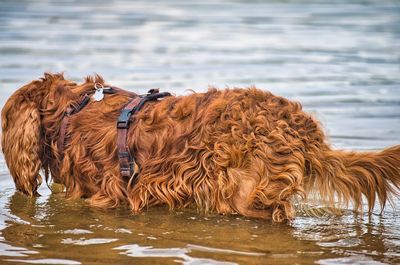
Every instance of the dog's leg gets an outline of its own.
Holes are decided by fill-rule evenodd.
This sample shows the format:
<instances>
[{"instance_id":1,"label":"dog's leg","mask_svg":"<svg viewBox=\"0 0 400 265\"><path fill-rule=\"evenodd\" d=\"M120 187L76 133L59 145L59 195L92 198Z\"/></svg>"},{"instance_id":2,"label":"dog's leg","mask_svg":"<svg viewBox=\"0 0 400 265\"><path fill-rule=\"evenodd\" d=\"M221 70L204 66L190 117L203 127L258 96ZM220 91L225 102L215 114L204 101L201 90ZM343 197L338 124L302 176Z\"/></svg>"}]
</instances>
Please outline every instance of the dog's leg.
<instances>
[{"instance_id":1,"label":"dog's leg","mask_svg":"<svg viewBox=\"0 0 400 265\"><path fill-rule=\"evenodd\" d=\"M237 168L227 168L226 172L227 178L235 182L237 186L236 185L236 190L233 194L232 199L232 208L240 214L248 217L268 219L272 217L270 209L256 209L253 204L254 200L254 194L257 184L257 178L248 170Z\"/></svg>"},{"instance_id":2,"label":"dog's leg","mask_svg":"<svg viewBox=\"0 0 400 265\"><path fill-rule=\"evenodd\" d=\"M249 178L245 178L240 181L238 193L233 197L233 203L234 207L238 213L248 217L268 219L272 217L272 212L268 209L255 209L253 205L253 201L252 196L256 187L256 183L255 183L254 179Z\"/></svg>"},{"instance_id":3,"label":"dog's leg","mask_svg":"<svg viewBox=\"0 0 400 265\"><path fill-rule=\"evenodd\" d=\"M290 219L294 217L294 211L292 199L296 194L302 194L301 183L303 175L303 171L299 164L294 162L293 156L292 162L285 166L280 165L276 166L269 160L264 157L253 156L249 164L246 169L232 168L227 168L227 174L228 178L237 182L236 191L232 197L232 207L239 213L245 216L266 219L271 218L275 221L281 222L285 219Z\"/></svg>"}]
</instances>

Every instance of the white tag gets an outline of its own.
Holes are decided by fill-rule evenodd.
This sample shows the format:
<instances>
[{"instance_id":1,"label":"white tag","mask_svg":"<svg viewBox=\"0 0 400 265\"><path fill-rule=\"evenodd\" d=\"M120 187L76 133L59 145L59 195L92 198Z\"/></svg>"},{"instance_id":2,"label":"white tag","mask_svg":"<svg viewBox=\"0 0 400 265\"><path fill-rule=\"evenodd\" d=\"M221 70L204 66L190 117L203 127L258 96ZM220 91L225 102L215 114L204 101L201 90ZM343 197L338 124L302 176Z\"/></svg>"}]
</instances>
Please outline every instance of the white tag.
<instances>
[{"instance_id":1,"label":"white tag","mask_svg":"<svg viewBox=\"0 0 400 265\"><path fill-rule=\"evenodd\" d=\"M97 90L96 88L95 94L94 92L93 99L96 101L100 101L104 98L103 89L104 88L98 88Z\"/></svg>"}]
</instances>

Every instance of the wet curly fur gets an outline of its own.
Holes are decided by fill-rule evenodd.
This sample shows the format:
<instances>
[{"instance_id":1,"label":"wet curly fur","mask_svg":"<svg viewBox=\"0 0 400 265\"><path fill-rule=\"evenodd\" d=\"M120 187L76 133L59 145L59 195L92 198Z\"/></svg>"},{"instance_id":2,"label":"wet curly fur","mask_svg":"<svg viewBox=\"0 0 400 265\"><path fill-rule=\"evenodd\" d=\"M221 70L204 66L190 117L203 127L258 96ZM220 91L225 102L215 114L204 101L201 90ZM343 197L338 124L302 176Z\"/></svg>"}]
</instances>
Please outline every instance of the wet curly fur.
<instances>
[{"instance_id":1,"label":"wet curly fur","mask_svg":"<svg viewBox=\"0 0 400 265\"><path fill-rule=\"evenodd\" d=\"M352 202L359 209L365 196L371 212L377 198L383 208L390 194L397 194L400 183L400 145L377 152L358 153L332 150L318 122L303 110L300 104L255 88L218 90L213 88L204 93L194 93L187 96L169 97L157 102L150 102L135 116L128 133L128 144L131 152L135 157L139 171L139 181L134 187L120 177L116 140L116 121L120 111L130 98L123 94L106 95L101 102L91 102L79 113L71 117L67 133L68 143L65 149L63 159L57 148L61 120L68 105L77 103L81 95L94 89L94 82L105 83L100 77L88 78L80 85L65 79L62 74L45 74L44 78L32 82L19 89L9 98L2 111L2 149L17 190L34 197L43 178L38 174L41 169L56 182L64 184L68 198L88 198L92 206L111 207L128 204L135 213L154 205L167 205L171 208L192 207L202 212L216 212L222 214L238 213L248 217L271 218L277 222L295 217L293 198L297 197L306 198L311 193L318 193L327 203Z\"/></svg>"}]
</instances>

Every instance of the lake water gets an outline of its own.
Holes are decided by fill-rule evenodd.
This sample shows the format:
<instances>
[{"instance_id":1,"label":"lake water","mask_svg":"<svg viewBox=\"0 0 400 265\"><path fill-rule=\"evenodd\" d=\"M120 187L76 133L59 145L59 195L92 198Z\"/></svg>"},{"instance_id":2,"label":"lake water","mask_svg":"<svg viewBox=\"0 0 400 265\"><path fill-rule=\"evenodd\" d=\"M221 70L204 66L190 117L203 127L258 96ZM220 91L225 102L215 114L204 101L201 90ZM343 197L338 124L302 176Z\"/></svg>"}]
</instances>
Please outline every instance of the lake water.
<instances>
[{"instance_id":1,"label":"lake water","mask_svg":"<svg viewBox=\"0 0 400 265\"><path fill-rule=\"evenodd\" d=\"M334 147L352 150L375 150L400 143L400 2L380 0L344 1L249 1L185 1L69 0L44 1L0 0L0 107L14 90L49 71L54 72L64 71L68 78L78 81L88 74L99 73L111 84L141 93L155 87L178 94L186 94L188 90L205 91L208 86L226 87L255 85L291 99L301 101L305 108L321 120ZM378 210L370 218L366 214L356 217L349 211L338 217L314 217L300 214L292 223L280 224L234 216L202 216L190 211L170 212L163 208L153 208L140 215L132 216L129 209L101 210L89 207L84 201L67 201L61 195L51 194L45 185L39 190L43 196L36 199L27 198L15 192L4 158L0 155L0 264L11 264L222 264L400 264L400 199L394 198L394 208L388 207L381 217Z\"/></svg>"}]
</instances>

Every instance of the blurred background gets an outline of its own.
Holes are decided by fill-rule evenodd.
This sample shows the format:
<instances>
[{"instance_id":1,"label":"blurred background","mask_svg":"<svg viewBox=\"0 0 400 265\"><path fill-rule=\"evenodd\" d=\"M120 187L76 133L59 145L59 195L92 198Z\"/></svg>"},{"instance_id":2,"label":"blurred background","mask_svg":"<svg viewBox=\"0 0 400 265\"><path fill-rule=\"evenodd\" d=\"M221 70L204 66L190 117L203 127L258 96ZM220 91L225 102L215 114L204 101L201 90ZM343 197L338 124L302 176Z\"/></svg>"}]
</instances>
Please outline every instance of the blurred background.
<instances>
[{"instance_id":1,"label":"blurred background","mask_svg":"<svg viewBox=\"0 0 400 265\"><path fill-rule=\"evenodd\" d=\"M387 0L347 0L251 1L195 0L191 1L65 0L0 0L0 108L13 91L23 85L42 76L44 72L64 72L67 78L80 82L86 75L101 74L108 83L141 93L155 87L180 95L187 93L189 89L198 92L206 91L208 86L225 87L245 87L253 85L300 102L322 122L332 144L337 148L357 150L375 150L400 143L400 2ZM320 245L324 232L332 236L340 232L332 228L338 223L324 222L328 229L315 231L315 226L321 226L319 219L307 220L299 218L294 225L293 240L297 242L299 234L309 240L317 241L318 251L346 257L357 252L365 262L394 262L400 258L400 228L394 217L396 212L390 211L388 219L376 221L383 226L379 233L365 231L363 222L350 223L350 227L337 242L335 252L328 243ZM0 181L5 215L13 213L8 205L14 187L3 159L0 155ZM363 239L355 235L356 241L339 241L352 236L354 226L364 235L370 233L370 239ZM390 244L381 250L369 249L373 241L381 245ZM373 234L389 234L378 240ZM340 261L356 264L357 259ZM353 245L357 249L348 252ZM329 264L330 260L319 263Z\"/></svg>"}]
</instances>

